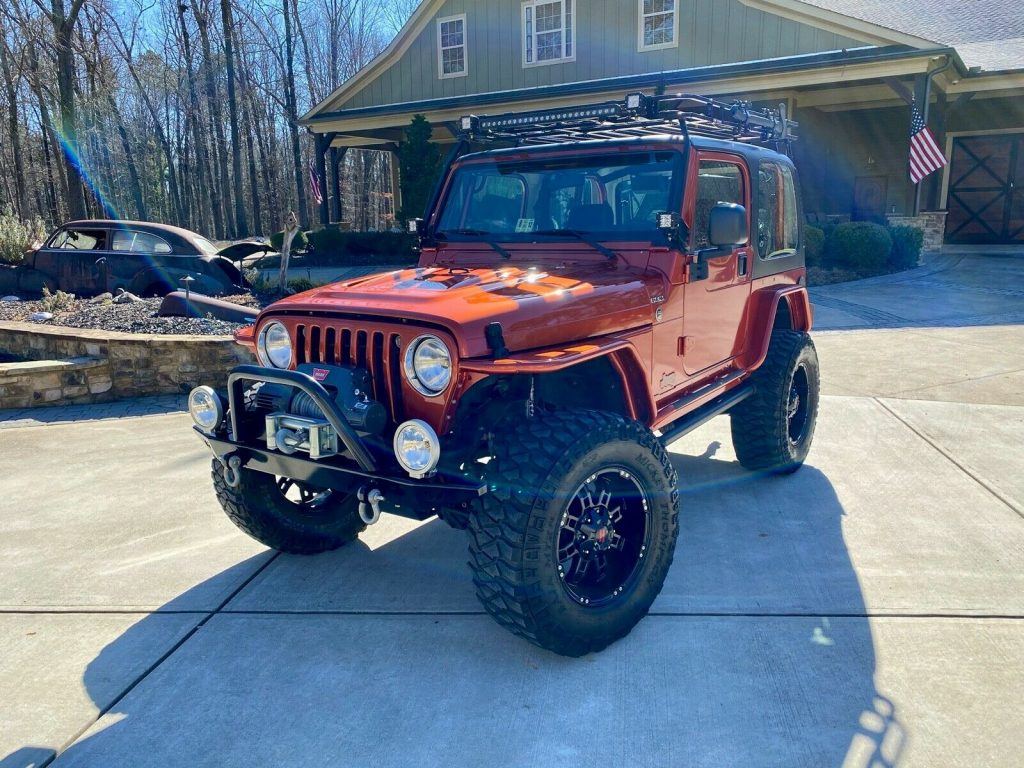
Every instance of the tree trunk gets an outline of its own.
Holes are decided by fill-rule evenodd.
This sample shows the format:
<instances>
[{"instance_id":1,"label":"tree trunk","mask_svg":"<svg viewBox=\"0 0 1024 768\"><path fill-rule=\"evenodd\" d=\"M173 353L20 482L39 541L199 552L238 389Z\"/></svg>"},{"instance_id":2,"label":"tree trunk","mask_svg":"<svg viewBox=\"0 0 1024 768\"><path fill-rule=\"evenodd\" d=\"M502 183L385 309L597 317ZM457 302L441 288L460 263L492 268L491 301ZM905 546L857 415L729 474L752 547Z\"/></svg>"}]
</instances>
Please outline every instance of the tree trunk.
<instances>
[{"instance_id":1,"label":"tree trunk","mask_svg":"<svg viewBox=\"0 0 1024 768\"><path fill-rule=\"evenodd\" d=\"M236 235L241 237L249 233L243 197L242 162L242 152L236 91L233 47L234 25L231 7L231 0L221 0L221 6L224 40L226 64L228 107L232 148L232 173Z\"/></svg>"},{"instance_id":2,"label":"tree trunk","mask_svg":"<svg viewBox=\"0 0 1024 768\"><path fill-rule=\"evenodd\" d=\"M130 191L136 210L138 218L144 221L148 219L148 214L142 194L141 182L134 158L130 140L121 115L113 101L113 97L108 97L111 109L114 115L117 130L125 157L125 165L128 171Z\"/></svg>"},{"instance_id":3,"label":"tree trunk","mask_svg":"<svg viewBox=\"0 0 1024 768\"><path fill-rule=\"evenodd\" d=\"M210 111L209 118L215 142L214 153L218 171L218 205L222 206L221 215L224 222L224 229L217 233L219 237L229 237L234 234L230 216L231 198L228 177L226 140L224 135L222 113L213 74L214 62L208 27L208 19L197 3L192 6L197 20L204 60L203 68L206 96Z\"/></svg>"},{"instance_id":4,"label":"tree trunk","mask_svg":"<svg viewBox=\"0 0 1024 768\"><path fill-rule=\"evenodd\" d=\"M75 0L66 16L62 0L51 0L52 13L50 18L54 31L54 40L60 121L60 131L67 190L67 200L70 216L74 219L86 217L85 189L81 174L74 90L75 74L73 40L73 31L82 0Z\"/></svg>"},{"instance_id":5,"label":"tree trunk","mask_svg":"<svg viewBox=\"0 0 1024 768\"><path fill-rule=\"evenodd\" d=\"M298 127L297 104L294 69L294 47L291 28L291 13L289 0L283 0L284 27L286 58L285 101L286 99L287 118L296 188L299 217L303 227L308 229L310 220L305 187Z\"/></svg>"},{"instance_id":6,"label":"tree trunk","mask_svg":"<svg viewBox=\"0 0 1024 768\"><path fill-rule=\"evenodd\" d=\"M16 85L11 68L5 39L0 38L0 66L9 103L9 131L13 157L14 183L18 215L24 219L29 217L27 194L27 183L22 155L19 114Z\"/></svg>"},{"instance_id":7,"label":"tree trunk","mask_svg":"<svg viewBox=\"0 0 1024 768\"><path fill-rule=\"evenodd\" d=\"M206 140L202 132L202 115L195 80L190 34L185 19L186 5L178 5L182 47L184 55L190 111L188 122L191 128L195 148L197 171L196 177L197 195L200 201L200 220L206 233L215 235L224 231L221 209L214 197L211 182L214 171L209 158ZM212 217L212 232L209 226Z\"/></svg>"}]
</instances>

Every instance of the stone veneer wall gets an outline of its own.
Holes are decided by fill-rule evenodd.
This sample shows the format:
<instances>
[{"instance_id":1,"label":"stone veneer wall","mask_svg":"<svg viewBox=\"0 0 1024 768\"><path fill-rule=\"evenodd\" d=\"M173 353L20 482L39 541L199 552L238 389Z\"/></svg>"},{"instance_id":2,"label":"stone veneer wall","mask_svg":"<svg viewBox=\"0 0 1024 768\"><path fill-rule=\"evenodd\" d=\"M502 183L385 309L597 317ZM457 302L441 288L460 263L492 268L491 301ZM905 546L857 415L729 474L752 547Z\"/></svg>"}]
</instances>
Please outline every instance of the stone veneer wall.
<instances>
[{"instance_id":1,"label":"stone veneer wall","mask_svg":"<svg viewBox=\"0 0 1024 768\"><path fill-rule=\"evenodd\" d=\"M947 211L925 211L916 216L898 215L893 214L887 216L888 221L891 226L910 226L920 229L924 235L922 253L940 253L944 244Z\"/></svg>"},{"instance_id":2,"label":"stone veneer wall","mask_svg":"<svg viewBox=\"0 0 1024 768\"><path fill-rule=\"evenodd\" d=\"M122 333L24 323L0 322L0 351L32 362L0 364L0 409L40 406L97 403L132 397L184 393L201 384L223 387L228 371L239 364L253 363L253 356L229 336L183 336Z\"/></svg>"}]
</instances>

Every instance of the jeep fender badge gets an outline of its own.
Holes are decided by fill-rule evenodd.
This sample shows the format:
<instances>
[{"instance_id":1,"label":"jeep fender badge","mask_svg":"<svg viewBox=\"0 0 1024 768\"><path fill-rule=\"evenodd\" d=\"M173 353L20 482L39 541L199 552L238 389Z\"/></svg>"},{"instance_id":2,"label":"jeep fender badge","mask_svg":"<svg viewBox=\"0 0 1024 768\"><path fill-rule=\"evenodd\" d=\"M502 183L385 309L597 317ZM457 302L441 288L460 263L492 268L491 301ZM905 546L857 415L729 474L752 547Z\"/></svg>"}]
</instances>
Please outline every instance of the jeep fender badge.
<instances>
[{"instance_id":1,"label":"jeep fender badge","mask_svg":"<svg viewBox=\"0 0 1024 768\"><path fill-rule=\"evenodd\" d=\"M314 368L313 372L313 376L316 381L322 383L329 377L330 371L326 369Z\"/></svg>"}]
</instances>

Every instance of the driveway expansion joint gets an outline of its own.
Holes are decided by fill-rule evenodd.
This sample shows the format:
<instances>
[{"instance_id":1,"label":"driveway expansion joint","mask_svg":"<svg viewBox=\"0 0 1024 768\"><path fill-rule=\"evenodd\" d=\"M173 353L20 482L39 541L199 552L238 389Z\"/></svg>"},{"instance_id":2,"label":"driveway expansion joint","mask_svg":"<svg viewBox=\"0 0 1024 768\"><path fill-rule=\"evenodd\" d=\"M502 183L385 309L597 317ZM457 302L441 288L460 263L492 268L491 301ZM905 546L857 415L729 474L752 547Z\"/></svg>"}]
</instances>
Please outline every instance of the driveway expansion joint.
<instances>
[{"instance_id":1,"label":"driveway expansion joint","mask_svg":"<svg viewBox=\"0 0 1024 768\"><path fill-rule=\"evenodd\" d=\"M962 472L969 477L1005 506L1024 520L1024 511L985 480L956 459L953 455L913 425L885 403L880 397L872 397L875 402L912 432L944 457Z\"/></svg>"}]
</instances>

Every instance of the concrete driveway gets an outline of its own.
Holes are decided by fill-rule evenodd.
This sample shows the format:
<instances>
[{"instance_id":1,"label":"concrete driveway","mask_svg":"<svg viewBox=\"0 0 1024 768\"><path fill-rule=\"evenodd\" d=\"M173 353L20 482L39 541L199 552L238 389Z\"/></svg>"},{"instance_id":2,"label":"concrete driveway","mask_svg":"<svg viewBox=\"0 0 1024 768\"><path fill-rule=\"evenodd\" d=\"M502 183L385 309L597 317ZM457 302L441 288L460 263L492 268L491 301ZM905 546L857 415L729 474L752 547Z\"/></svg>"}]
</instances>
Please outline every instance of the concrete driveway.
<instances>
[{"instance_id":1,"label":"concrete driveway","mask_svg":"<svg viewBox=\"0 0 1024 768\"><path fill-rule=\"evenodd\" d=\"M671 448L683 490L682 530L674 567L651 616L607 652L577 660L556 657L513 638L482 614L472 594L463 535L442 525L386 519L353 547L311 559L274 555L240 534L223 516L209 487L209 461L175 402L149 402L0 416L0 767L58 766L538 766L587 763L615 766L1019 766L1024 749L1024 410L1024 260L948 260L913 274L816 291L820 325L840 329L815 333L825 378L820 424L808 466L788 479L752 477L735 464L726 419L717 419Z\"/></svg>"}]
</instances>

